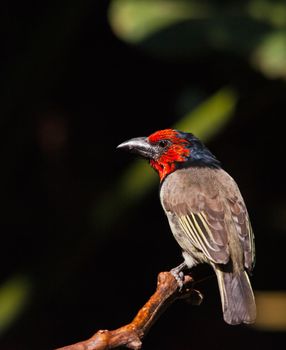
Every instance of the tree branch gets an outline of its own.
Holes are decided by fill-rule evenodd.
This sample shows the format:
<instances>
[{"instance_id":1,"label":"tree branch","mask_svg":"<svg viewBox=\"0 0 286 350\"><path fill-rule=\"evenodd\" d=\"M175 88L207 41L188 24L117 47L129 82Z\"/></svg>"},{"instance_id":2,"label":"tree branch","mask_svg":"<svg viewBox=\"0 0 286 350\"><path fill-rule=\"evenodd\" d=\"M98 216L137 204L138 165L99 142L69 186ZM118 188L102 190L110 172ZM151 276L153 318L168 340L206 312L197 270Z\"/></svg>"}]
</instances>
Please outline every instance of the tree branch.
<instances>
[{"instance_id":1,"label":"tree branch","mask_svg":"<svg viewBox=\"0 0 286 350\"><path fill-rule=\"evenodd\" d=\"M105 350L124 346L128 348L136 350L141 349L143 339L151 327L165 309L169 306L177 299L185 298L190 300L193 305L199 305L202 300L202 296L200 292L193 289L191 287L193 280L192 276L186 275L184 276L183 287L180 289L176 280L171 272L162 272L158 274L157 283L157 289L147 302L139 311L131 323L128 324L115 330L100 330L89 339L75 344L56 349L57 350Z\"/></svg>"}]
</instances>

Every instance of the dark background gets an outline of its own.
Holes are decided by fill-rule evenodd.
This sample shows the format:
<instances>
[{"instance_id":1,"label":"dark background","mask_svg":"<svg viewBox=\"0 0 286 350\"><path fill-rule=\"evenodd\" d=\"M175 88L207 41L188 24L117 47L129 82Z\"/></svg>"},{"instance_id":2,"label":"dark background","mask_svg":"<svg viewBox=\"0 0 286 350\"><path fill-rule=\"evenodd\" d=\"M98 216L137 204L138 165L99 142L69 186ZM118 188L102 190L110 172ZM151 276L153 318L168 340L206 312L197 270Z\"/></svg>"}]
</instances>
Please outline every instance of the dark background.
<instances>
[{"instance_id":1,"label":"dark background","mask_svg":"<svg viewBox=\"0 0 286 350\"><path fill-rule=\"evenodd\" d=\"M156 186L135 204L118 213L115 205L108 205L118 180L134 160L129 156L115 150L116 145L131 137L147 135L156 130L172 126L181 117L180 97L184 91L194 91L204 99L225 86L235 87L239 97L234 116L224 129L206 143L237 181L247 203L256 237L257 263L252 281L255 291L285 290L285 221L286 202L285 133L283 124L286 104L286 87L283 74L271 78L252 63L249 48L240 50L239 43L217 49L204 40L202 49L192 47L192 40L182 37L177 54L173 45L165 47L170 32L180 33L181 27L175 25L135 45L120 40L111 29L107 16L109 1L11 1L1 8L2 43L1 48L1 149L1 244L0 303L9 303L10 293L1 293L11 280L21 290L27 287L27 294L22 306L16 305L0 327L0 346L1 350L36 349L51 349L88 338L98 329L114 329L130 321L155 288L157 272L169 269L182 261L180 250L172 236L160 205ZM206 299L200 307L194 307L180 301L169 308L152 329L144 342L144 349L232 348L236 349L256 347L262 349L279 348L286 333L241 326L231 327L223 323L216 281L213 277L200 285ZM225 1L208 1L220 12L225 9ZM262 21L259 25L261 35L272 28L270 24ZM242 46L248 42L248 33L237 31L236 36L241 36ZM192 28L186 21L184 33ZM96 219L100 216L107 218L101 222ZM224 16L231 23L231 16Z\"/></svg>"}]
</instances>

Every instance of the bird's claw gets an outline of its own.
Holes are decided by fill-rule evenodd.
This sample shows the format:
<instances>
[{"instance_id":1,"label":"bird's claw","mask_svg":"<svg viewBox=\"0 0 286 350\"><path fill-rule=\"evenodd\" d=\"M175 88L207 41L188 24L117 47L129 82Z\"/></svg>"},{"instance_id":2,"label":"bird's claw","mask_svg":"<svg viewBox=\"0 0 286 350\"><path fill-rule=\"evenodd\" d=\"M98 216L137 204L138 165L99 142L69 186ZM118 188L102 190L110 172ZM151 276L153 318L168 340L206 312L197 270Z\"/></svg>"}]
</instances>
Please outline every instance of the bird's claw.
<instances>
[{"instance_id":1,"label":"bird's claw","mask_svg":"<svg viewBox=\"0 0 286 350\"><path fill-rule=\"evenodd\" d=\"M172 275L173 275L176 280L179 287L179 291L181 291L183 287L184 283L184 274L181 270L180 272L177 268L175 268L170 271Z\"/></svg>"}]
</instances>

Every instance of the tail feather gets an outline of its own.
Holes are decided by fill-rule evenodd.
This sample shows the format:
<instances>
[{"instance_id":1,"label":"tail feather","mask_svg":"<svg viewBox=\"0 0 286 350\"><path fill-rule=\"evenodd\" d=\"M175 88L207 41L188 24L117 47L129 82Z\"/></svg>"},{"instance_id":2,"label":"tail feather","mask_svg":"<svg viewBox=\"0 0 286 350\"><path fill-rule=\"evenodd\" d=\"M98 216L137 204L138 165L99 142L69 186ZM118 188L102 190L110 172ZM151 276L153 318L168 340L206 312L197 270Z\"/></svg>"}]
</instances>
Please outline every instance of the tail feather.
<instances>
[{"instance_id":1,"label":"tail feather","mask_svg":"<svg viewBox=\"0 0 286 350\"><path fill-rule=\"evenodd\" d=\"M256 314L256 308L254 296L250 282L246 271L241 271L237 273L229 272L224 272L215 267L220 293L222 305L224 320L229 324L233 325L243 323L249 324L255 322Z\"/></svg>"}]
</instances>

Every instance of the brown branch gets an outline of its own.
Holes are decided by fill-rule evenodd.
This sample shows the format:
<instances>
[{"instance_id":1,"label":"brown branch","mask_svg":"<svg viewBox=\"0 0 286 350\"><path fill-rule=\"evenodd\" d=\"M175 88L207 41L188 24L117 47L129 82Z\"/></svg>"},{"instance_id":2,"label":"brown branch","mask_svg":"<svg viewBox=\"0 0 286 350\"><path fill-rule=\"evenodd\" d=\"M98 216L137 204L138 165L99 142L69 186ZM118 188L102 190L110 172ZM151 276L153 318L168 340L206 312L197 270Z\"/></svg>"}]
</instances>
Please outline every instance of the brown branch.
<instances>
[{"instance_id":1,"label":"brown branch","mask_svg":"<svg viewBox=\"0 0 286 350\"><path fill-rule=\"evenodd\" d=\"M105 350L122 346L136 350L141 349L142 344L142 340L150 328L165 309L173 303L176 299L187 298L195 305L199 305L202 300L202 295L197 291L191 288L193 280L191 276L187 275L184 276L183 287L180 289L176 280L171 272L162 272L158 274L157 284L157 288L155 292L150 298L145 305L141 308L132 322L115 330L100 330L89 339L78 343L60 348L55 350Z\"/></svg>"}]
</instances>

